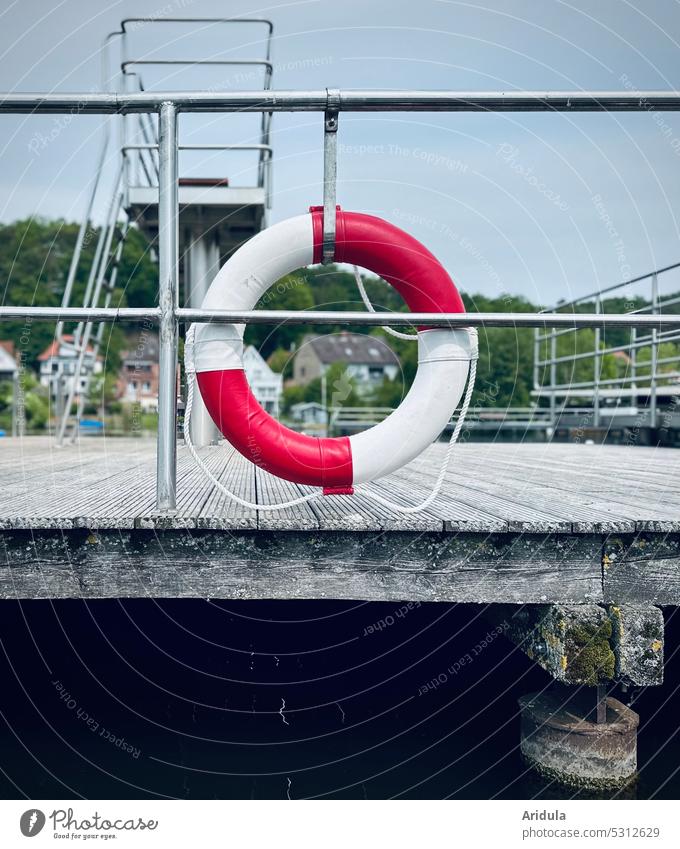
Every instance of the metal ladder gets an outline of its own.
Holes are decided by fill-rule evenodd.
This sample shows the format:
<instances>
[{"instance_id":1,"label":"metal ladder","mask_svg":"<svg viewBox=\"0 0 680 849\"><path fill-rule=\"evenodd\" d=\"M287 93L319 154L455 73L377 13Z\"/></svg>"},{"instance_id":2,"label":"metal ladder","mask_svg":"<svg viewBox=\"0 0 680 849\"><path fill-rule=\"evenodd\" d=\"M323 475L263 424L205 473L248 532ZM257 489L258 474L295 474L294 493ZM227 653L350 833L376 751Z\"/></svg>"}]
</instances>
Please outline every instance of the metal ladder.
<instances>
[{"instance_id":1,"label":"metal ladder","mask_svg":"<svg viewBox=\"0 0 680 849\"><path fill-rule=\"evenodd\" d=\"M74 351L75 365L73 375L67 375L68 385L64 393L59 386L57 392L57 402L59 406L57 432L57 445L62 446L66 441L75 442L103 337L104 325L100 323L93 337L93 322L80 321L74 331L72 340L66 338L63 321L58 323L56 333L57 348ZM117 279L118 268L129 226L129 220L119 221L123 208L122 173L120 169L115 180L114 192L109 202L106 222L99 232L92 263L90 267L82 304L86 308L110 307ZM91 224L91 215L100 180L102 160L92 188L86 211L80 226L70 266L61 306L69 306L77 272L81 262L85 236ZM72 409L77 394L76 414L72 416ZM83 368L88 357L91 361L91 367ZM104 156L107 148L106 140L103 149Z\"/></svg>"}]
</instances>

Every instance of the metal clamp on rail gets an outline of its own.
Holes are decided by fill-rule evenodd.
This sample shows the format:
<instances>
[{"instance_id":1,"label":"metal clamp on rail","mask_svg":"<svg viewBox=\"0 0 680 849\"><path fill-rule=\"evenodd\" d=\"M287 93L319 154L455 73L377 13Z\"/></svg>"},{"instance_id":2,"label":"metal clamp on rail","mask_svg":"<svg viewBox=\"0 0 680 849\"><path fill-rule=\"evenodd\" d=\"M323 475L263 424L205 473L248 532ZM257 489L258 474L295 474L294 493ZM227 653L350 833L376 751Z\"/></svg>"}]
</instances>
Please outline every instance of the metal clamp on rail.
<instances>
[{"instance_id":1,"label":"metal clamp on rail","mask_svg":"<svg viewBox=\"0 0 680 849\"><path fill-rule=\"evenodd\" d=\"M323 230L322 263L327 264L333 262L335 253L336 229L337 162L337 145L338 113L340 102L340 92L336 89L327 89L327 105L324 116L324 180L323 203Z\"/></svg>"}]
</instances>

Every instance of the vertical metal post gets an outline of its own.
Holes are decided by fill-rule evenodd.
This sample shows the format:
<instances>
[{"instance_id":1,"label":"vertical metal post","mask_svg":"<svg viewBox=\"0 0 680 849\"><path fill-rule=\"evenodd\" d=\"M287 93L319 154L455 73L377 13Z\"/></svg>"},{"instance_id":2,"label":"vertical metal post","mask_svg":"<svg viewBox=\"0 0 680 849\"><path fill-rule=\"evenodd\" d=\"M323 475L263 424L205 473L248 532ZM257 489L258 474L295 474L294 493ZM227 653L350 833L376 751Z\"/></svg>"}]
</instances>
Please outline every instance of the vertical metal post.
<instances>
[{"instance_id":1,"label":"vertical metal post","mask_svg":"<svg viewBox=\"0 0 680 849\"><path fill-rule=\"evenodd\" d=\"M124 204L127 209L129 205L130 169L129 157L130 153L126 149L129 142L129 137L128 126L129 116L125 113L120 116L120 141L121 161L120 166L122 170L122 182L124 194ZM124 71L124 64L127 60L127 34L123 28L121 39L120 91L127 94L128 86L128 78Z\"/></svg>"},{"instance_id":2,"label":"vertical metal post","mask_svg":"<svg viewBox=\"0 0 680 849\"><path fill-rule=\"evenodd\" d=\"M324 173L323 214L323 244L322 263L327 264L333 262L335 253L336 229L337 163L337 141L339 92L335 90L327 90L328 107L324 116Z\"/></svg>"},{"instance_id":3,"label":"vertical metal post","mask_svg":"<svg viewBox=\"0 0 680 849\"><path fill-rule=\"evenodd\" d=\"M176 505L176 434L178 327L175 310L177 306L178 234L178 189L177 114L175 105L171 102L164 102L160 107L159 174L159 297L160 316L159 337L159 417L158 421L156 505L158 510L169 511L174 510Z\"/></svg>"},{"instance_id":4,"label":"vertical metal post","mask_svg":"<svg viewBox=\"0 0 680 849\"><path fill-rule=\"evenodd\" d=\"M219 270L220 254L215 233L211 233L201 221L194 232L187 231L184 242L189 245L184 254L184 299L188 307L200 308L211 283ZM195 392L190 425L191 438L196 447L201 447L218 441L222 437L201 399L200 393Z\"/></svg>"},{"instance_id":5,"label":"vertical metal post","mask_svg":"<svg viewBox=\"0 0 680 849\"><path fill-rule=\"evenodd\" d=\"M550 339L550 381L552 389L550 396L550 411L551 425L554 429L556 425L556 392L555 388L557 384L557 365L556 361L557 355L557 331L553 328Z\"/></svg>"},{"instance_id":6,"label":"vertical metal post","mask_svg":"<svg viewBox=\"0 0 680 849\"><path fill-rule=\"evenodd\" d=\"M540 357L541 350L540 339L540 334L541 332L539 328L534 328L534 339L533 352L534 356L533 363L533 389L538 392L542 388L541 384L545 382L540 380L540 368L538 364Z\"/></svg>"},{"instance_id":7,"label":"vertical metal post","mask_svg":"<svg viewBox=\"0 0 680 849\"><path fill-rule=\"evenodd\" d=\"M605 724L607 721L607 687L603 684L598 684L596 690L596 724Z\"/></svg>"},{"instance_id":8,"label":"vertical metal post","mask_svg":"<svg viewBox=\"0 0 680 849\"><path fill-rule=\"evenodd\" d=\"M324 428L323 437L329 437L329 416L327 404L327 376L325 372L321 375L321 403L323 410Z\"/></svg>"},{"instance_id":9,"label":"vertical metal post","mask_svg":"<svg viewBox=\"0 0 680 849\"><path fill-rule=\"evenodd\" d=\"M631 388L632 392L631 399L631 404L635 409L635 411L637 416L638 398L636 391L637 389L637 328L631 328L630 339L631 349L630 353L631 367Z\"/></svg>"},{"instance_id":10,"label":"vertical metal post","mask_svg":"<svg viewBox=\"0 0 680 849\"><path fill-rule=\"evenodd\" d=\"M658 354L659 342L657 329L652 329L652 341L650 371L651 380L650 399L650 425L653 429L657 427L657 388L658 380L657 376L658 362ZM659 314L658 295L658 278L656 272L651 277L652 293L652 314Z\"/></svg>"},{"instance_id":11,"label":"vertical metal post","mask_svg":"<svg viewBox=\"0 0 680 849\"><path fill-rule=\"evenodd\" d=\"M595 338L594 374L593 387L593 414L594 418L593 423L594 427L599 427L600 423L600 389L601 367L602 360L600 352L601 336L601 332L600 328L595 328L594 334ZM596 300L596 314L602 313L602 301L599 295Z\"/></svg>"},{"instance_id":12,"label":"vertical metal post","mask_svg":"<svg viewBox=\"0 0 680 849\"><path fill-rule=\"evenodd\" d=\"M17 437L18 431L19 409L18 411L20 387L19 385L20 375L19 369L17 367L12 376L12 425L11 423L13 437Z\"/></svg>"}]
</instances>

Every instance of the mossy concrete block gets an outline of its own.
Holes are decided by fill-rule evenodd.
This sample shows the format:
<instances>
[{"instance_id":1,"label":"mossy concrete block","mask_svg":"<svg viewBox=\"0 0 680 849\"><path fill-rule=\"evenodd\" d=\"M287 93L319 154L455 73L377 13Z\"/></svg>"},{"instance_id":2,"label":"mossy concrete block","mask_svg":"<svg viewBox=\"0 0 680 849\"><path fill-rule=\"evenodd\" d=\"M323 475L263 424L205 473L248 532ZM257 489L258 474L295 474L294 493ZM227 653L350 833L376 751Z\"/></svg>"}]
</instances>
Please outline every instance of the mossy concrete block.
<instances>
[{"instance_id":1,"label":"mossy concrete block","mask_svg":"<svg viewBox=\"0 0 680 849\"><path fill-rule=\"evenodd\" d=\"M659 608L649 605L625 605L610 605L608 611L612 624L612 643L616 659L616 678L619 682L635 686L660 685L663 681L664 657L664 621L662 612Z\"/></svg>"},{"instance_id":2,"label":"mossy concrete block","mask_svg":"<svg viewBox=\"0 0 680 849\"><path fill-rule=\"evenodd\" d=\"M611 643L612 625L606 610L598 605L553 605L527 605L511 611L503 607L501 614L509 624L505 634L531 658L561 683L578 685L593 686L613 679L615 674L615 658Z\"/></svg>"},{"instance_id":3,"label":"mossy concrete block","mask_svg":"<svg viewBox=\"0 0 680 849\"><path fill-rule=\"evenodd\" d=\"M524 760L544 777L572 787L598 789L624 786L635 780L637 772L637 727L640 719L637 714L617 700L610 697L606 700L607 711L606 722L599 724L581 717L563 692L544 691L519 698L521 714L521 752Z\"/></svg>"}]
</instances>

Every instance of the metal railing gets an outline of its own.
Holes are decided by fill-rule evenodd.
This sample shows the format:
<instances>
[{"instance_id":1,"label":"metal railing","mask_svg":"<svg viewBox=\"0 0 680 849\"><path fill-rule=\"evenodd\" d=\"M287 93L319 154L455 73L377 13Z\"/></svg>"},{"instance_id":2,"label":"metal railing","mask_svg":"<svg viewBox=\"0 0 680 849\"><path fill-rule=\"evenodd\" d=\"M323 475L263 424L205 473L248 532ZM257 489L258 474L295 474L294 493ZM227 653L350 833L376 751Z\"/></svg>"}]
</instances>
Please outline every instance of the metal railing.
<instances>
[{"instance_id":1,"label":"metal railing","mask_svg":"<svg viewBox=\"0 0 680 849\"><path fill-rule=\"evenodd\" d=\"M549 410L535 406L532 407L480 407L471 409L464 424L467 430L504 430L508 429L519 430L546 430L554 424ZM391 407L350 407L336 406L328 409L328 430L331 435L363 429L376 425L385 419L395 410ZM447 426L447 430L454 426L458 416L454 413Z\"/></svg>"},{"instance_id":2,"label":"metal railing","mask_svg":"<svg viewBox=\"0 0 680 849\"><path fill-rule=\"evenodd\" d=\"M270 90L273 76L272 49L273 24L269 19L244 17L226 18L204 18L154 17L148 18L127 18L122 21L120 29L107 37L105 45L114 37L120 38L120 54L121 91L128 92L130 82L136 83L139 94L146 90L140 71L134 69L145 67L259 67L263 70L262 90ZM129 29L136 24L146 26L152 25L211 26L229 27L236 25L262 26L266 28L263 56L222 59L128 58L128 40ZM146 112L124 117L120 144L124 155L124 182L126 186L143 184L142 179L146 179L146 185L156 187L159 179L157 146L158 138ZM182 145L179 150L252 151L258 154L256 186L264 189L266 208L271 206L271 159L272 151L270 140L272 112L262 112L258 143L233 145L215 143L211 145Z\"/></svg>"},{"instance_id":3,"label":"metal railing","mask_svg":"<svg viewBox=\"0 0 680 849\"><path fill-rule=\"evenodd\" d=\"M91 308L0 307L0 319L23 317L34 320L135 321L146 319L158 324L160 341L159 420L157 448L157 508L165 512L176 509L176 380L179 323L214 321L224 323L268 323L356 325L431 326L502 326L550 328L608 327L635 327L659 331L680 330L680 316L653 314L575 314L553 313L531 314L446 314L364 313L333 311L238 311L178 308L178 120L181 112L288 111L323 111L325 133L337 132L337 120L331 128L327 117L347 111L617 111L680 110L680 92L629 92L503 93L490 92L474 93L401 91L379 92L321 90L297 92L284 91L244 92L29 94L0 94L0 114L44 113L101 114L125 114L133 112L158 112L159 124L159 307L143 309L101 307ZM334 165L335 145L325 145L324 206L329 210L329 194L335 197ZM323 237L335 232L328 221Z\"/></svg>"},{"instance_id":4,"label":"metal railing","mask_svg":"<svg viewBox=\"0 0 680 849\"><path fill-rule=\"evenodd\" d=\"M630 325L626 339L619 333L608 340L600 327L595 327L592 336L586 338L576 329L552 329L548 332L534 331L534 395L540 399L548 399L552 422L575 401L590 400L593 426L600 427L604 401L608 413L625 399L634 410L641 401L648 411L648 425L657 428L659 417L659 402L660 398L680 395L680 343L680 333L674 326L666 327ZM550 311L575 314L584 307L593 305L597 314L604 314L612 298L624 298L630 308L627 314L641 317L658 315L680 304L680 272L672 285L674 291L666 297L660 296L660 281L680 271L679 262L556 305ZM609 366L610 376L606 376L605 365Z\"/></svg>"}]
</instances>

